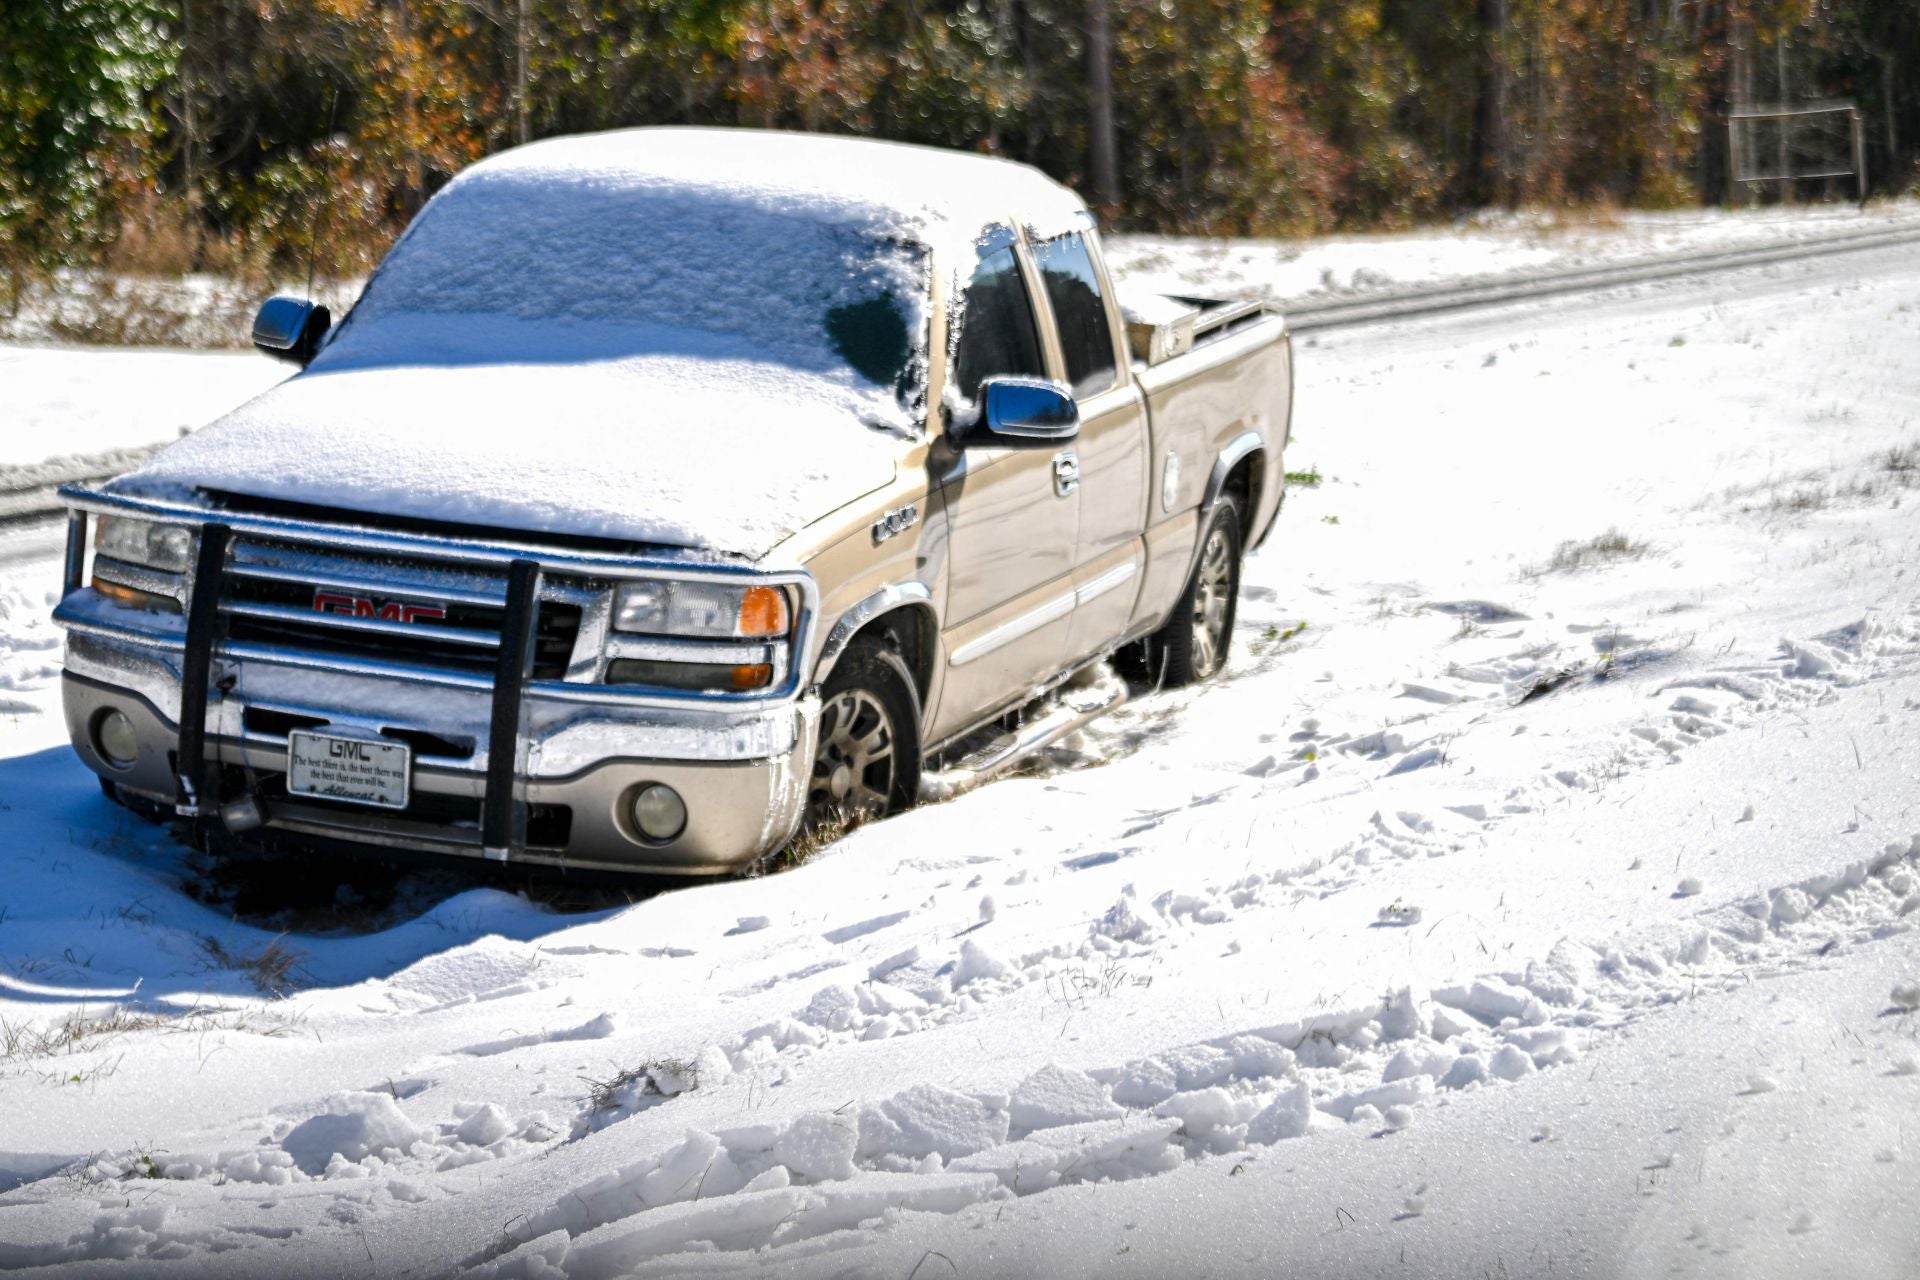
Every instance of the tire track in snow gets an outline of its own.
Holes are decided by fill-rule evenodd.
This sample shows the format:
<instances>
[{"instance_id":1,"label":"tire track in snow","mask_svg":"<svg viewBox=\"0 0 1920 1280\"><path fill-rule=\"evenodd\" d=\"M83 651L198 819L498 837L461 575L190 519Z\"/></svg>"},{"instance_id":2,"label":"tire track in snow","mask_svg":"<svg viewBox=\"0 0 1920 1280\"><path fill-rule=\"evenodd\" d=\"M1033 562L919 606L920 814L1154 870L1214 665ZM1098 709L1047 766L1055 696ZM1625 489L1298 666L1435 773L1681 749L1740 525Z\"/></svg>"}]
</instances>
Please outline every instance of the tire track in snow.
<instances>
[{"instance_id":1,"label":"tire track in snow","mask_svg":"<svg viewBox=\"0 0 1920 1280\"><path fill-rule=\"evenodd\" d=\"M1920 834L1843 867L1707 913L1684 941L1563 942L1527 966L1425 991L1405 987L1377 1001L1243 1030L1091 1072L1044 1065L1005 1094L976 1094L924 1083L853 1111L803 1113L785 1124L691 1131L666 1149L572 1188L463 1261L459 1274L531 1280L587 1280L618 1275L692 1249L745 1253L802 1244L901 1211L954 1213L969 1206L1091 1181L1152 1177L1209 1157L1259 1158L1274 1145L1350 1124L1382 1137L1417 1121L1418 1110L1444 1096L1503 1086L1578 1060L1608 1037L1669 1004L1823 962L1808 939L1844 931L1850 945L1872 941L1920 912Z\"/></svg>"},{"instance_id":2,"label":"tire track in snow","mask_svg":"<svg viewBox=\"0 0 1920 1280\"><path fill-rule=\"evenodd\" d=\"M947 1211L1078 1182L1154 1176L1208 1157L1257 1158L1275 1144L1350 1124L1382 1137L1417 1121L1420 1109L1446 1096L1506 1085L1577 1060L1638 1020L1677 1002L1821 965L1836 946L1863 945L1920 921L1920 834L1873 854L1630 937L1559 941L1544 956L1427 989L1411 986L1089 1071L1046 1065L1003 1095L920 1085L862 1107L801 1115L784 1125L692 1132L663 1151L579 1187L464 1264L479 1276L611 1276L696 1246L758 1251L812 1241L893 1210ZM906 954L872 967L868 981L825 986L803 1008L724 1045L707 1068L751 1074L796 1051L811 1053L935 1027L1038 983L1064 982L1076 963L1099 957L1139 962L1260 906L1270 891L1341 893L1379 876L1394 859L1456 852L1465 842L1439 834L1418 814L1374 815L1369 832L1317 864L1139 900L1129 892L1093 924L1079 950L1004 961L970 938L951 955ZM1624 772L1662 767L1696 744L1831 700L1837 690L1912 668L1920 638L1912 613L1890 622L1874 617L1809 640L1782 640L1776 663L1683 674L1656 690L1669 706L1621 733ZM1419 745L1385 736L1342 739L1379 769L1417 753ZM1621 780L1562 769L1536 788L1579 792ZM1503 691L1524 679L1524 662L1512 668Z\"/></svg>"}]
</instances>

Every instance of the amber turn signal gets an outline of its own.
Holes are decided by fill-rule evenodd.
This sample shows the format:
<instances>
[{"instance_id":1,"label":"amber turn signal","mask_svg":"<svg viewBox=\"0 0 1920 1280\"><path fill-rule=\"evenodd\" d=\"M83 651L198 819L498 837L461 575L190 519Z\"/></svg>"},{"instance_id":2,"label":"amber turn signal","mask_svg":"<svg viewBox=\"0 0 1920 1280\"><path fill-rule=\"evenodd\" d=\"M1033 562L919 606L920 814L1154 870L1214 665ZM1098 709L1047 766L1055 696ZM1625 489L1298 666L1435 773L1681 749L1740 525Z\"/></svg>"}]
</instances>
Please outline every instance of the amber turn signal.
<instances>
[{"instance_id":1,"label":"amber turn signal","mask_svg":"<svg viewBox=\"0 0 1920 1280\"><path fill-rule=\"evenodd\" d=\"M732 668L732 687L736 690L750 690L764 687L772 681L772 666L768 664L756 664L754 665L737 665Z\"/></svg>"},{"instance_id":2,"label":"amber turn signal","mask_svg":"<svg viewBox=\"0 0 1920 1280\"><path fill-rule=\"evenodd\" d=\"M768 636L784 634L788 628L788 607L785 593L778 588L767 586L753 586L744 591L739 622L739 635L744 636ZM758 687L758 685L740 686L738 673L742 671L765 671L764 667L736 668L736 687Z\"/></svg>"},{"instance_id":3,"label":"amber turn signal","mask_svg":"<svg viewBox=\"0 0 1920 1280\"><path fill-rule=\"evenodd\" d=\"M91 579L91 587L102 596L125 608L139 609L154 612L167 612L178 613L182 611L180 602L174 598L145 591L107 581L96 576Z\"/></svg>"}]
</instances>

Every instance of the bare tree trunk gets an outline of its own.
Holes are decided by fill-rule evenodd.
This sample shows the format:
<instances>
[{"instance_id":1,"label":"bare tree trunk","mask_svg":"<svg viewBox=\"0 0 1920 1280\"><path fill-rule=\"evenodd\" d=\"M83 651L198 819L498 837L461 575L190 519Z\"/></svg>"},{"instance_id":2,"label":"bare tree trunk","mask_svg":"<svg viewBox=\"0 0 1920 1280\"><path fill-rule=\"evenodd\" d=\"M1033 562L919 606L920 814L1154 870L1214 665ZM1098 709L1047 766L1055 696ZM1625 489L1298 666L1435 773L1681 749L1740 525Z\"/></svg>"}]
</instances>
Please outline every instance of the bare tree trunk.
<instances>
[{"instance_id":1,"label":"bare tree trunk","mask_svg":"<svg viewBox=\"0 0 1920 1280\"><path fill-rule=\"evenodd\" d=\"M1112 57L1109 18L1106 0L1087 0L1087 49L1089 82L1090 178L1097 200L1109 209L1119 205L1120 197L1116 159L1116 142L1112 87Z\"/></svg>"},{"instance_id":2,"label":"bare tree trunk","mask_svg":"<svg viewBox=\"0 0 1920 1280\"><path fill-rule=\"evenodd\" d=\"M1024 158L1028 164L1037 163L1041 146L1045 137L1045 125L1042 98L1042 75L1037 61L1036 44L1036 25L1029 4L1022 4L1017 32L1021 47L1027 102L1024 136Z\"/></svg>"},{"instance_id":3,"label":"bare tree trunk","mask_svg":"<svg viewBox=\"0 0 1920 1280\"><path fill-rule=\"evenodd\" d=\"M1482 42L1481 81L1476 113L1473 155L1474 200L1489 205L1508 199L1508 168L1505 155L1508 71L1504 47L1508 20L1508 0L1479 0L1478 13Z\"/></svg>"},{"instance_id":4,"label":"bare tree trunk","mask_svg":"<svg viewBox=\"0 0 1920 1280\"><path fill-rule=\"evenodd\" d=\"M408 87L404 95L403 104L409 159L403 202L406 215L410 218L417 213L423 202L424 172L418 141L419 135L416 95L412 87L410 65ZM408 0L396 0L397 32L402 46L411 44L411 26ZM410 49L406 55L411 63Z\"/></svg>"},{"instance_id":5,"label":"bare tree trunk","mask_svg":"<svg viewBox=\"0 0 1920 1280\"><path fill-rule=\"evenodd\" d=\"M1783 118L1776 122L1776 157L1780 179L1780 202L1790 205L1794 200L1794 184L1791 175L1791 160L1789 144L1790 120ZM1791 96L1788 77L1787 38L1783 32L1775 46L1779 108L1784 109L1789 105Z\"/></svg>"},{"instance_id":6,"label":"bare tree trunk","mask_svg":"<svg viewBox=\"0 0 1920 1280\"><path fill-rule=\"evenodd\" d=\"M195 104L194 79L188 60L196 54L192 20L192 0L181 0L182 21L180 62L177 72L180 85L183 144L182 159L188 222L190 266L198 268L201 251L199 169L198 160L199 142Z\"/></svg>"},{"instance_id":7,"label":"bare tree trunk","mask_svg":"<svg viewBox=\"0 0 1920 1280\"><path fill-rule=\"evenodd\" d=\"M1888 165L1888 189L1898 192L1904 184L1900 169L1900 155L1898 150L1895 99L1894 57L1890 52L1879 55L1882 71L1882 91Z\"/></svg>"},{"instance_id":8,"label":"bare tree trunk","mask_svg":"<svg viewBox=\"0 0 1920 1280\"><path fill-rule=\"evenodd\" d=\"M1002 154L1001 115L1007 102L1006 93L1007 80L1004 69L1007 52L1013 41L1013 17L1010 0L997 0L993 7L994 38L990 67L993 86L988 96L993 105L989 111L986 145L988 153L996 156Z\"/></svg>"},{"instance_id":9,"label":"bare tree trunk","mask_svg":"<svg viewBox=\"0 0 1920 1280\"><path fill-rule=\"evenodd\" d=\"M519 144L524 145L530 140L529 113L529 52L530 30L530 0L519 0L516 36L517 69L516 90L516 136Z\"/></svg>"},{"instance_id":10,"label":"bare tree trunk","mask_svg":"<svg viewBox=\"0 0 1920 1280\"><path fill-rule=\"evenodd\" d=\"M1730 17L1730 47L1732 62L1729 80L1730 114L1735 116L1753 104L1753 49L1754 33L1750 20L1737 15ZM1755 183L1738 181L1740 173L1754 174L1754 156L1749 153L1753 137L1751 132L1741 133L1739 124L1731 124L1729 129L1730 181L1730 203L1750 207L1756 202L1757 192Z\"/></svg>"}]
</instances>

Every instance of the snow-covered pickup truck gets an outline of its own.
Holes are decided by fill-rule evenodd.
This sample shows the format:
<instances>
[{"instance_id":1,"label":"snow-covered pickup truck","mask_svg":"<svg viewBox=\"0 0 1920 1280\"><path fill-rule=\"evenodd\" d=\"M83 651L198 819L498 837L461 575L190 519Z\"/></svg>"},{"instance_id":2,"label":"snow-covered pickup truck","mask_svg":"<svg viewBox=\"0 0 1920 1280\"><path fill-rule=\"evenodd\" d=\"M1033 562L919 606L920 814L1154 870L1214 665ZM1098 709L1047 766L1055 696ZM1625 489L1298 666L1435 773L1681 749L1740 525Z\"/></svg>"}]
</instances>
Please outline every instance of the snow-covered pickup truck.
<instances>
[{"instance_id":1,"label":"snow-covered pickup truck","mask_svg":"<svg viewBox=\"0 0 1920 1280\"><path fill-rule=\"evenodd\" d=\"M814 824L884 813L1067 730L1120 694L1066 699L1021 724L1014 713L1123 647L1167 684L1211 676L1227 654L1242 552L1266 535L1281 501L1292 361L1285 320L1259 307L1150 296L1120 307L1085 205L1034 169L984 157L849 139L718 130L638 130L537 142L474 165L428 202L339 325L305 299L270 299L254 324L255 344L304 365L300 374L98 489L67 488L65 707L74 747L118 801L252 850L412 851L621 872L715 874L743 868Z\"/></svg>"}]
</instances>

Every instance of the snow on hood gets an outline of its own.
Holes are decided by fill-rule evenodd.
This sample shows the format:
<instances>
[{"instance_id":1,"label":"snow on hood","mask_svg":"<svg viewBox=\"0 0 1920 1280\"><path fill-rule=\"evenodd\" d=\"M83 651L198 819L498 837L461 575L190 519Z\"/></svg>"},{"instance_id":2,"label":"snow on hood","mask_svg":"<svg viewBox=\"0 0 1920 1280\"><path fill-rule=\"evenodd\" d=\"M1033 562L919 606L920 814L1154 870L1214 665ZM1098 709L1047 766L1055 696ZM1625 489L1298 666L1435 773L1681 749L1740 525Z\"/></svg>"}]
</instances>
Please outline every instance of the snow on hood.
<instances>
[{"instance_id":1,"label":"snow on hood","mask_svg":"<svg viewBox=\"0 0 1920 1280\"><path fill-rule=\"evenodd\" d=\"M681 356L644 355L617 359L508 364L419 364L315 370L285 382L161 453L108 488L132 496L193 500L196 490L221 490L369 513L460 522L533 532L604 537L760 558L795 530L893 479L900 437L864 424L860 403L846 388L778 366Z\"/></svg>"}]
</instances>

